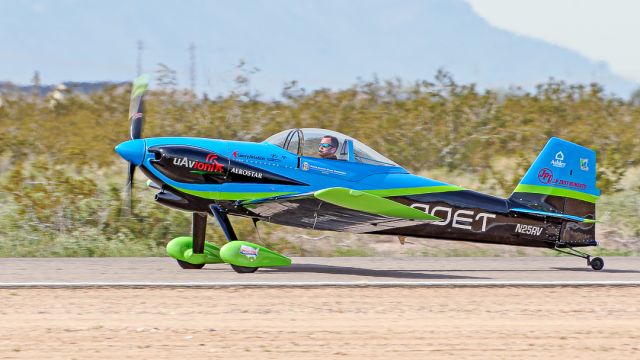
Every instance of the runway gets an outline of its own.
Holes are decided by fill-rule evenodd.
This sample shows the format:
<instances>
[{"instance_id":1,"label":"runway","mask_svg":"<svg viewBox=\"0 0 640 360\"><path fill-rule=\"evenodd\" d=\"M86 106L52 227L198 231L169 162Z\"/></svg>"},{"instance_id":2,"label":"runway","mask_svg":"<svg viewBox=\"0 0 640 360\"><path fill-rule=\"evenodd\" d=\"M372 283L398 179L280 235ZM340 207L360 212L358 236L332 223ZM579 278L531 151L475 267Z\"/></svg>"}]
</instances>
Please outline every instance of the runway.
<instances>
[{"instance_id":1,"label":"runway","mask_svg":"<svg viewBox=\"0 0 640 360\"><path fill-rule=\"evenodd\" d=\"M295 258L293 267L261 270L253 274L236 274L226 264L210 265L200 270L183 270L170 258L98 258L0 259L0 357L10 359L61 359L81 358L102 359L142 358L163 359L210 357L241 359L380 359L541 359L551 354L560 358L640 358L640 306L640 258L605 258L605 269L596 273L581 259L567 257L513 258Z\"/></svg>"},{"instance_id":2,"label":"runway","mask_svg":"<svg viewBox=\"0 0 640 360\"><path fill-rule=\"evenodd\" d=\"M294 258L292 267L261 269L252 274L237 274L226 264L207 265L202 270L182 270L171 258L10 258L0 259L0 288L61 287L81 288L86 287L302 287L475 287L500 286L640 286L640 257L605 257L605 269L594 272L583 259L569 257L465 258L319 258Z\"/></svg>"}]
</instances>

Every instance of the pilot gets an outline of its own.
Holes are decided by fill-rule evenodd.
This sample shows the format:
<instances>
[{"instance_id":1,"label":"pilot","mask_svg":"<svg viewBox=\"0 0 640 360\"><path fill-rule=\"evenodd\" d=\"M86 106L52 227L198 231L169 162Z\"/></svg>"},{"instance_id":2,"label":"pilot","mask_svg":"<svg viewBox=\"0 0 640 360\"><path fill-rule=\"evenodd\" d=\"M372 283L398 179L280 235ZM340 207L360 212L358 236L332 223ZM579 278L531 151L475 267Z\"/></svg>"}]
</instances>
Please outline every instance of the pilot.
<instances>
[{"instance_id":1,"label":"pilot","mask_svg":"<svg viewBox=\"0 0 640 360\"><path fill-rule=\"evenodd\" d=\"M326 159L332 159L337 160L336 154L339 144L338 140L335 136L326 135L322 139L319 145L319 157Z\"/></svg>"}]
</instances>

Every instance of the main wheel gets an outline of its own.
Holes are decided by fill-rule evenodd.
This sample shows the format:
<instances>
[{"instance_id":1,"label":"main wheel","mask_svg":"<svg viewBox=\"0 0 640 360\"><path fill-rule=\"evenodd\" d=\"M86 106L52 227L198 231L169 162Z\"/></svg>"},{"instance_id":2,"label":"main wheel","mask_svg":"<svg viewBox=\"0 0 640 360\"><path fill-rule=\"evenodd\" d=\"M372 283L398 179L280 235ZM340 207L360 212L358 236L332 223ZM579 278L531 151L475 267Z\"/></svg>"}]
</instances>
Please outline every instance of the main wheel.
<instances>
[{"instance_id":1,"label":"main wheel","mask_svg":"<svg viewBox=\"0 0 640 360\"><path fill-rule=\"evenodd\" d=\"M257 271L258 269L258 267L246 267L234 265L230 264L234 271L238 273L253 273Z\"/></svg>"},{"instance_id":2,"label":"main wheel","mask_svg":"<svg viewBox=\"0 0 640 360\"><path fill-rule=\"evenodd\" d=\"M203 268L205 264L192 264L181 260L177 260L178 263L182 269L199 269Z\"/></svg>"},{"instance_id":3,"label":"main wheel","mask_svg":"<svg viewBox=\"0 0 640 360\"><path fill-rule=\"evenodd\" d=\"M594 257L596 258L591 259L590 264L592 268L592 269L597 271L602 269L604 267L604 263L603 259L599 257Z\"/></svg>"}]
</instances>

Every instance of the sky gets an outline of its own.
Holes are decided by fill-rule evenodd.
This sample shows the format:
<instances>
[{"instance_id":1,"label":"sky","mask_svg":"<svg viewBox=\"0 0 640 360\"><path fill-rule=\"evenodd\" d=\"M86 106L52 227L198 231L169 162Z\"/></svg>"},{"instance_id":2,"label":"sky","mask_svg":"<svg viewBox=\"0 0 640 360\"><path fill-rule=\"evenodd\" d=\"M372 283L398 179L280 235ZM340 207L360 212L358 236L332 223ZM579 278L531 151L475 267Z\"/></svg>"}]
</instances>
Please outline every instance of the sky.
<instances>
[{"instance_id":1,"label":"sky","mask_svg":"<svg viewBox=\"0 0 640 360\"><path fill-rule=\"evenodd\" d=\"M269 66L268 47L264 38L277 36L299 52L310 52L326 46L329 52L330 37L325 43L308 44L294 29L265 29L261 9L281 6L279 23L290 23L290 19L300 17L297 12L311 11L320 7L334 7L346 16L358 16L360 3L340 0L323 0L315 2L298 0L295 7L287 6L287 0L266 0L234 1L232 6L228 6L230 0L138 1L113 0L107 1L55 0L1 0L0 8L0 81L7 80L20 84L30 84L34 70L40 70L43 83L50 84L65 81L127 81L136 75L136 41L144 38L143 64L147 72L161 61L168 61L169 66L179 71L182 86L187 87L189 62L187 48L192 41L197 45L196 60L202 91L212 84L223 84L228 89L233 87L233 80L239 72L235 67L240 58L250 59L247 70L264 65L267 69L260 74L261 78L282 79L287 73L300 65L293 61L280 68ZM543 40L576 51L592 60L605 62L615 74L640 83L640 50L635 41L637 16L640 12L640 1L620 0L466 0L477 13L493 26L532 38ZM372 0L379 11L392 15L390 24L383 24L388 18L375 18L378 13L364 14L374 17L371 23L377 26L399 26L416 16L410 10L416 4L409 1L386 1ZM258 45L248 49L233 49L233 43L226 42L229 30L244 41ZM318 81L332 81L331 86L344 87L353 84L354 79L325 79L318 75ZM314 18L310 28L323 22L322 18ZM339 75L340 64L336 61L335 70ZM351 24L331 24L337 28ZM180 31L170 31L178 26ZM313 77L313 70L307 76Z\"/></svg>"},{"instance_id":2,"label":"sky","mask_svg":"<svg viewBox=\"0 0 640 360\"><path fill-rule=\"evenodd\" d=\"M491 24L499 28L542 40L574 50L591 59L608 63L614 73L640 83L640 46L638 46L638 37L640 33L640 1L634 0L467 0L474 10Z\"/></svg>"}]
</instances>

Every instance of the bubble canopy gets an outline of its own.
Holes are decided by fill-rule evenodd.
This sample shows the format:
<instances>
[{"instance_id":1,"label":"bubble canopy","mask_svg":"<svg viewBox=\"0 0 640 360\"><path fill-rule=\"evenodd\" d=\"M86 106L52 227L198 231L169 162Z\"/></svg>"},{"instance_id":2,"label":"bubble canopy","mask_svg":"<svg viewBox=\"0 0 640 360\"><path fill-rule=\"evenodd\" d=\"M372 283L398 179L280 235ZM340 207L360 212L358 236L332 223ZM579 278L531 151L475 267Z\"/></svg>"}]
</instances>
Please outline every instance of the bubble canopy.
<instances>
[{"instance_id":1,"label":"bubble canopy","mask_svg":"<svg viewBox=\"0 0 640 360\"><path fill-rule=\"evenodd\" d=\"M399 165L357 140L343 134L335 131L317 128L302 128L300 129L290 129L282 131L267 138L264 142L270 143L300 156L313 157L320 158L319 147L322 139L328 137L332 137L338 140L338 151L336 151L337 160L350 161L372 165L389 166L394 166L399 167Z\"/></svg>"}]
</instances>

